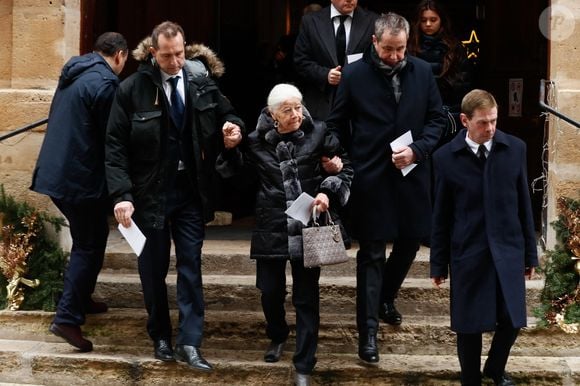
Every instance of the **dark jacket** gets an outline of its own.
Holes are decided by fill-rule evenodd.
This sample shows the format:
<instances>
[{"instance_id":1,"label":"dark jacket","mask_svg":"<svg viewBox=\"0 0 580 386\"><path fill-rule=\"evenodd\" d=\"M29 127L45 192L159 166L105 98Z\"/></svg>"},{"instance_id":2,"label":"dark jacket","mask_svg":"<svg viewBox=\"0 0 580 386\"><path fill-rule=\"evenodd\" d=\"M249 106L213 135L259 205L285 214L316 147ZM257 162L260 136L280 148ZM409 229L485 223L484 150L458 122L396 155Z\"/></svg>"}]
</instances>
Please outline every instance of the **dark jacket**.
<instances>
[{"instance_id":1,"label":"dark jacket","mask_svg":"<svg viewBox=\"0 0 580 386\"><path fill-rule=\"evenodd\" d=\"M399 74L402 94L400 101L396 102L390 79L371 61L369 49L363 59L346 67L343 73L343 78L338 88L334 105L327 122L329 128L337 133L351 160L355 174L352 184L352 196L348 205L352 220L352 233L355 238L371 240L393 240L398 237L419 239L429 235L431 218L430 181L430 162L431 152L438 140L444 123L444 117L441 110L441 101L435 80L428 64L420 59L408 56L406 65ZM410 146L416 154L418 164L406 177L393 165L390 142L411 129L414 142Z\"/></svg>"},{"instance_id":2,"label":"dark jacket","mask_svg":"<svg viewBox=\"0 0 580 386\"><path fill-rule=\"evenodd\" d=\"M49 113L49 118L46 132L34 172L30 189L57 199L74 203L85 200L106 198L107 194L104 166L104 139L110 106L119 83L118 77L100 54L91 53L85 55L71 58L63 67Z\"/></svg>"},{"instance_id":3,"label":"dark jacket","mask_svg":"<svg viewBox=\"0 0 580 386\"><path fill-rule=\"evenodd\" d=\"M299 87L302 91L304 96L304 103L314 118L323 120L328 116L337 87L328 84L328 72L339 65L337 59L334 26L330 16L330 5L317 12L305 15L302 20L294 51L294 62L299 81ZM374 26L377 15L358 7L354 11L348 46L346 50L346 55L364 52L371 43Z\"/></svg>"},{"instance_id":4,"label":"dark jacket","mask_svg":"<svg viewBox=\"0 0 580 386\"><path fill-rule=\"evenodd\" d=\"M421 43L420 50L416 56L426 61L430 64L436 79L442 99L444 105L448 106L450 111L459 115L461 102L464 95L471 90L473 71L471 63L467 58L464 47L459 43L452 47L448 47L439 36L433 36L422 35L420 42ZM454 62L450 64L448 71L442 76L444 58L450 49L453 51Z\"/></svg>"},{"instance_id":5,"label":"dark jacket","mask_svg":"<svg viewBox=\"0 0 580 386\"><path fill-rule=\"evenodd\" d=\"M526 326L525 283L524 268L538 266L537 250L526 171L526 146L521 140L497 130L484 169L479 165L479 161L465 141L466 130L462 130L452 141L439 149L434 155L434 164L436 184L430 264L432 277L451 277L451 329L461 333L475 333L494 330L497 322L496 306L497 290L501 290L513 327L518 328Z\"/></svg>"},{"instance_id":6,"label":"dark jacket","mask_svg":"<svg viewBox=\"0 0 580 386\"><path fill-rule=\"evenodd\" d=\"M350 194L350 188L353 172L347 157L341 149L338 139L328 132L323 122L314 122L306 109L303 109L305 118L300 129L292 133L281 135L276 130L269 112L265 108L259 117L256 130L249 134L247 142L247 150L243 159L230 156L230 160L223 160L218 168L223 171L224 176L243 163L255 170L258 176L259 184L256 200L256 226L253 232L250 256L255 259L302 259L302 223L286 215L285 211L303 191L314 197L321 192L328 194L333 220L338 219L334 211L346 203ZM322 155L330 157L338 155L342 158L343 170L335 176L328 176L321 167L321 159Z\"/></svg>"},{"instance_id":7,"label":"dark jacket","mask_svg":"<svg viewBox=\"0 0 580 386\"><path fill-rule=\"evenodd\" d=\"M106 155L107 180L109 185L109 192L115 203L125 200L134 202L135 210L134 220L141 226L156 228L163 227L165 216L165 193L172 170L170 166L168 151L168 132L171 122L168 111L169 105L161 84L160 70L148 59L140 64L137 72L125 80L120 86L114 101L107 130ZM223 138L221 128L225 121L231 121L243 127L243 122L237 116L229 101L223 96L212 78L194 75L185 65L186 109L186 117L193 156L187 163L193 166L194 170L188 170L201 199L205 222L213 220L215 191L218 177L215 171L215 161L219 153L223 148Z\"/></svg>"}]
</instances>

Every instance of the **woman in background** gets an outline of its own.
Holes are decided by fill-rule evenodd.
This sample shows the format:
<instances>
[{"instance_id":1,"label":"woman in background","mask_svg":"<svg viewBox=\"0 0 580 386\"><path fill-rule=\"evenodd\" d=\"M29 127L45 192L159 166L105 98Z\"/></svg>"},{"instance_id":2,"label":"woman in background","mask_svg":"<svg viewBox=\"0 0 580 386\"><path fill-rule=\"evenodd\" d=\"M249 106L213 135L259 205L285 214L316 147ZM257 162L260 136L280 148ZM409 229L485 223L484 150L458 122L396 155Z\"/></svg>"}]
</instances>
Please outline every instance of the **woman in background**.
<instances>
[{"instance_id":1,"label":"woman in background","mask_svg":"<svg viewBox=\"0 0 580 386\"><path fill-rule=\"evenodd\" d=\"M448 15L438 2L431 0L423 0L418 4L414 21L412 25L408 48L409 53L430 63L438 85L445 109L449 117L447 128L442 135L439 146L449 141L455 134L460 126L459 118L461 101L463 97L472 87L472 66L468 59L464 48L458 38L454 36Z\"/></svg>"}]
</instances>

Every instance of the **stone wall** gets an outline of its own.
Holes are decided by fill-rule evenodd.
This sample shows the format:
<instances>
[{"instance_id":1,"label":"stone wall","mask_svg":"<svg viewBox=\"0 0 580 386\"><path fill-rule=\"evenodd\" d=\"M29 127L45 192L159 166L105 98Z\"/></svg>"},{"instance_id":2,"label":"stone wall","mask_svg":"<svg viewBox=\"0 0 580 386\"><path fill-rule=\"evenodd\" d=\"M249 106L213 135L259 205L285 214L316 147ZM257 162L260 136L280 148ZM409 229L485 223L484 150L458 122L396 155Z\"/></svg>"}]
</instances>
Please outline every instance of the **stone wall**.
<instances>
[{"instance_id":1,"label":"stone wall","mask_svg":"<svg viewBox=\"0 0 580 386\"><path fill-rule=\"evenodd\" d=\"M0 91L0 104L3 114L0 123L0 135L47 117L51 101L61 68L68 58L79 53L80 23L80 0L1 0L0 5ZM42 141L45 125L33 131L10 138L0 143L0 182L10 194L22 198L43 209L58 213L46 197L30 192L28 188L38 152Z\"/></svg>"},{"instance_id":2,"label":"stone wall","mask_svg":"<svg viewBox=\"0 0 580 386\"><path fill-rule=\"evenodd\" d=\"M580 76L579 72L580 54L580 2L573 0L552 1L552 17L550 47L550 60L549 77L555 86L555 97L553 102L558 111L580 122ZM557 197L564 196L580 199L580 130L562 120L551 117L549 126L548 179L548 202L547 219L549 223L555 220L558 215L556 205ZM556 242L554 229L549 225L548 232L547 245L550 249Z\"/></svg>"}]
</instances>

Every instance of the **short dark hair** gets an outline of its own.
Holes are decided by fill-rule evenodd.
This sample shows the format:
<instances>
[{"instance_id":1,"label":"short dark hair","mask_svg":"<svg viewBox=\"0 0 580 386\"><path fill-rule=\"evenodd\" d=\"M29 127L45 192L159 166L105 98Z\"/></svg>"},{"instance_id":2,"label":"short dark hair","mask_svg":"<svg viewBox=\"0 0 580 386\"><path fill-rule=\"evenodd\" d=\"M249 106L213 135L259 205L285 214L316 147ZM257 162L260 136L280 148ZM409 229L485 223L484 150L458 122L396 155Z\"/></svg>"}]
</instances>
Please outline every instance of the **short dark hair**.
<instances>
[{"instance_id":1,"label":"short dark hair","mask_svg":"<svg viewBox=\"0 0 580 386\"><path fill-rule=\"evenodd\" d=\"M123 35L119 33L115 32L105 32L98 37L93 47L93 51L98 52L104 56L108 57L112 57L119 51L124 51L128 53L128 47L127 42Z\"/></svg>"},{"instance_id":2,"label":"short dark hair","mask_svg":"<svg viewBox=\"0 0 580 386\"><path fill-rule=\"evenodd\" d=\"M153 30L151 37L152 41L152 45L155 49L159 49L158 42L159 35L163 35L167 38L171 38L181 34L185 44L185 36L184 32L182 28L179 24L169 21L165 21L160 24L156 26Z\"/></svg>"}]
</instances>

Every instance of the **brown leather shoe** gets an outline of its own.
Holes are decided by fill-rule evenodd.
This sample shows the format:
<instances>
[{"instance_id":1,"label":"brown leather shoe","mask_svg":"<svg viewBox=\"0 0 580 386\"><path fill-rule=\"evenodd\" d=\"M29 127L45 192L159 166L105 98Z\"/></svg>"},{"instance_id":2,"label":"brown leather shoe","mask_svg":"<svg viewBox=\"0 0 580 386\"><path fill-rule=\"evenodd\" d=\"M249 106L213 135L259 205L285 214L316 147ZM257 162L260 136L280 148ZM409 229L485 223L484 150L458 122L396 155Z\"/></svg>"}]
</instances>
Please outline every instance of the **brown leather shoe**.
<instances>
[{"instance_id":1,"label":"brown leather shoe","mask_svg":"<svg viewBox=\"0 0 580 386\"><path fill-rule=\"evenodd\" d=\"M106 303L94 301L93 299L90 299L88 304L87 306L86 313L89 314L95 314L104 313L108 311L108 307Z\"/></svg>"},{"instance_id":2,"label":"brown leather shoe","mask_svg":"<svg viewBox=\"0 0 580 386\"><path fill-rule=\"evenodd\" d=\"M92 342L88 340L83 338L81 330L79 326L70 324L60 324L52 323L49 329L53 334L62 338L68 343L73 346L77 348L82 352L87 352L92 351L93 347Z\"/></svg>"}]
</instances>

